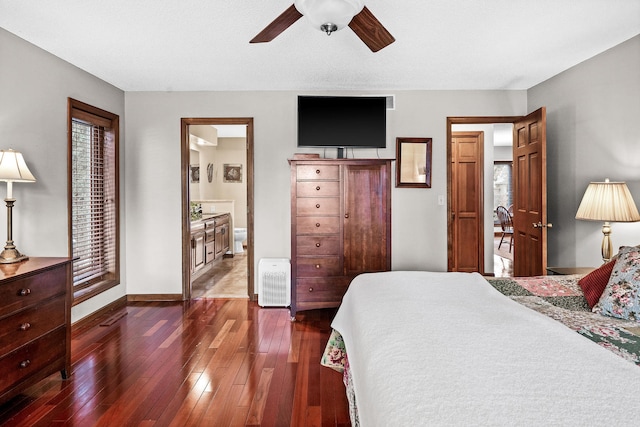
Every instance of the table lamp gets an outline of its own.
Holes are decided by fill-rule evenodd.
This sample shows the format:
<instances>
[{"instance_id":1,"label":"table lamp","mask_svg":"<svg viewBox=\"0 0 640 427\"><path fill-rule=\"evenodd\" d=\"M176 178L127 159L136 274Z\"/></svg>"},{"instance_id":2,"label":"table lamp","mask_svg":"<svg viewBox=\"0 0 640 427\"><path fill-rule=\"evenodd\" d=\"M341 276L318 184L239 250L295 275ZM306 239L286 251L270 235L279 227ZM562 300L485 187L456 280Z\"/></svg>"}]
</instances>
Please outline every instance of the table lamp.
<instances>
[{"instance_id":1,"label":"table lamp","mask_svg":"<svg viewBox=\"0 0 640 427\"><path fill-rule=\"evenodd\" d=\"M603 235L603 239L601 248L602 258L605 263L611 260L612 256L611 231L610 222L633 222L640 221L640 215L628 188L625 182L610 182L607 178L604 182L591 182L588 186L583 197L576 214L576 219L598 221L604 221L602 229Z\"/></svg>"},{"instance_id":2,"label":"table lamp","mask_svg":"<svg viewBox=\"0 0 640 427\"><path fill-rule=\"evenodd\" d=\"M36 182L35 178L29 170L21 153L10 149L8 150L0 150L0 181L7 181L7 195L5 199L7 210L7 241L3 251L0 254L0 264L9 264L19 262L29 258L22 254L17 250L12 238L12 209L16 199L13 198L12 187L14 182Z\"/></svg>"}]
</instances>

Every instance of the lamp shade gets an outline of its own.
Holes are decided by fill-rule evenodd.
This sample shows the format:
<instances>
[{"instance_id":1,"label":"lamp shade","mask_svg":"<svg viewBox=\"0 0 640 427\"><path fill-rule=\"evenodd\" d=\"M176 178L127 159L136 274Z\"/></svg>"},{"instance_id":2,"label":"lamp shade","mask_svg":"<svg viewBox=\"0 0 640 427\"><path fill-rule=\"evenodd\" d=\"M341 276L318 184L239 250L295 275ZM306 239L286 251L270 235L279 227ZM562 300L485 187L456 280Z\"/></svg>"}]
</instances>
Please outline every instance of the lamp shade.
<instances>
[{"instance_id":1,"label":"lamp shade","mask_svg":"<svg viewBox=\"0 0 640 427\"><path fill-rule=\"evenodd\" d=\"M625 182L610 182L607 180L604 182L591 182L588 186L583 197L576 214L576 219L613 222L631 222L640 221L640 216L631 194Z\"/></svg>"},{"instance_id":2,"label":"lamp shade","mask_svg":"<svg viewBox=\"0 0 640 427\"><path fill-rule=\"evenodd\" d=\"M362 10L364 6L364 0L295 0L294 4L297 10L309 20L313 27L321 29L322 25L330 23L336 26L336 31L341 29L348 25L354 16Z\"/></svg>"},{"instance_id":3,"label":"lamp shade","mask_svg":"<svg viewBox=\"0 0 640 427\"><path fill-rule=\"evenodd\" d=\"M7 150L0 150L0 181L13 182L36 182L35 178L27 166L22 154L11 149Z\"/></svg>"}]
</instances>

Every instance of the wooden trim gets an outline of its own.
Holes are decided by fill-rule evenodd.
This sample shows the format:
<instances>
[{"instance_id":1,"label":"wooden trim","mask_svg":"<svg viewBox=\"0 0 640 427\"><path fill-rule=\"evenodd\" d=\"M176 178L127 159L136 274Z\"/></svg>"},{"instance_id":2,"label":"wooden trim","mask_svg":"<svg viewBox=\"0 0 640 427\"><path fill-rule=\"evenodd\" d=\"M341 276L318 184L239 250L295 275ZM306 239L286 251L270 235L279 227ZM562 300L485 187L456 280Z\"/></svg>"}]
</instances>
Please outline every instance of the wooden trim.
<instances>
[{"instance_id":1,"label":"wooden trim","mask_svg":"<svg viewBox=\"0 0 640 427\"><path fill-rule=\"evenodd\" d=\"M253 118L181 118L181 147L182 229L182 286L183 290L182 297L185 301L190 299L190 283L191 279L190 262L190 228L189 205L189 131L189 125L246 125L246 142L247 156L246 160L247 170L246 174L247 184L247 240L248 244L247 255L248 280L247 289L250 300L255 301L257 297L255 290L254 251L255 245L254 232L254 138Z\"/></svg>"},{"instance_id":2,"label":"wooden trim","mask_svg":"<svg viewBox=\"0 0 640 427\"><path fill-rule=\"evenodd\" d=\"M72 332L76 332L81 329L83 329L90 326L100 318L114 311L119 310L126 307L127 301L127 296L123 296L108 304L94 312L72 324Z\"/></svg>"},{"instance_id":3,"label":"wooden trim","mask_svg":"<svg viewBox=\"0 0 640 427\"><path fill-rule=\"evenodd\" d=\"M126 297L127 302L137 302L160 301L182 301L183 299L182 294L127 294Z\"/></svg>"},{"instance_id":4,"label":"wooden trim","mask_svg":"<svg viewBox=\"0 0 640 427\"><path fill-rule=\"evenodd\" d=\"M453 253L453 240L452 208L451 204L452 198L452 173L451 169L452 153L452 125L457 124L481 124L504 123L514 123L524 116L476 116L478 117L471 116L469 117L446 117L447 146L447 168L446 172L447 180L447 251L448 261L447 270L451 271L452 267Z\"/></svg>"},{"instance_id":5,"label":"wooden trim","mask_svg":"<svg viewBox=\"0 0 640 427\"><path fill-rule=\"evenodd\" d=\"M76 305L120 284L120 206L120 145L119 140L120 130L119 115L110 112L75 99L68 97L67 102L67 187L68 247L69 257L73 256L72 240L73 228L71 217L73 201L72 194L72 169L73 165L72 146L72 121L75 112L85 112L84 117L95 116L104 120L110 120L110 126L113 133L115 158L114 163L114 174L115 188L114 192L115 204L115 253L114 257L115 269L111 278L77 291L74 288L72 304Z\"/></svg>"}]
</instances>

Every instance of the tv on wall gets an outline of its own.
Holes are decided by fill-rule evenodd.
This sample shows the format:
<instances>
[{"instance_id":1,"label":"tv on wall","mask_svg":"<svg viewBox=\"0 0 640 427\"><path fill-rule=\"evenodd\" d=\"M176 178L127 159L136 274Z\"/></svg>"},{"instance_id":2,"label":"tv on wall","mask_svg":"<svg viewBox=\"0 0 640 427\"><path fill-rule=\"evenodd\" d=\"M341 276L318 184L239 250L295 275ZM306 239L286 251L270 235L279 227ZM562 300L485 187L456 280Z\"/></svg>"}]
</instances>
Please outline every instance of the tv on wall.
<instances>
[{"instance_id":1,"label":"tv on wall","mask_svg":"<svg viewBox=\"0 0 640 427\"><path fill-rule=\"evenodd\" d=\"M386 98L382 96L298 96L298 147L373 148L386 148Z\"/></svg>"}]
</instances>

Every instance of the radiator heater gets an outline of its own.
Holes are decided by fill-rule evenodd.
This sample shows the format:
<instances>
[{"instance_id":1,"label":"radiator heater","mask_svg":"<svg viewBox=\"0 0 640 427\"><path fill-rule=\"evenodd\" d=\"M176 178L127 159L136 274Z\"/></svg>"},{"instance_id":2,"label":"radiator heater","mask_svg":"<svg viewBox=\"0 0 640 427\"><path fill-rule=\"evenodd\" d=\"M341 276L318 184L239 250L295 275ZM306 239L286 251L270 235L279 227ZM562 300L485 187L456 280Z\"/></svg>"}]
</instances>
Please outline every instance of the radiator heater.
<instances>
[{"instance_id":1,"label":"radiator heater","mask_svg":"<svg viewBox=\"0 0 640 427\"><path fill-rule=\"evenodd\" d=\"M283 258L264 258L259 261L258 270L258 304L263 307L286 307L290 306L291 270L289 259Z\"/></svg>"}]
</instances>

